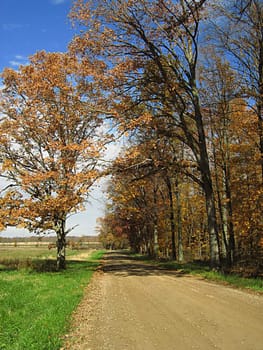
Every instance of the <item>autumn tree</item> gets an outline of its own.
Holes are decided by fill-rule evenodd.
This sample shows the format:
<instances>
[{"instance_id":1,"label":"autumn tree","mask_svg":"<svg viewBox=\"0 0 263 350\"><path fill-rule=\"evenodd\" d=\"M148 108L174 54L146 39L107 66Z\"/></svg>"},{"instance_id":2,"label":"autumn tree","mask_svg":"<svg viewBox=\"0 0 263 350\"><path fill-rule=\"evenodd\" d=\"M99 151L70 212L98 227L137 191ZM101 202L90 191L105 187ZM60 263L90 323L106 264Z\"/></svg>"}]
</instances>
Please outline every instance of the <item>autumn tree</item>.
<instances>
[{"instance_id":1,"label":"autumn tree","mask_svg":"<svg viewBox=\"0 0 263 350\"><path fill-rule=\"evenodd\" d=\"M105 215L100 227L101 237L107 241L108 234L116 240L121 232L127 234L132 250L158 258L175 259L179 261L197 259L207 259L209 255L207 235L207 227L205 217L205 203L203 194L197 182L192 180L186 173L193 171L186 160L179 157L183 151L176 145L180 149L173 148L166 139L155 139L153 132L143 139L137 137L129 147L116 159L114 168L115 172L111 178L108 190L109 203ZM177 159L176 163L171 156L175 157L177 153Z\"/></svg>"},{"instance_id":2,"label":"autumn tree","mask_svg":"<svg viewBox=\"0 0 263 350\"><path fill-rule=\"evenodd\" d=\"M232 67L237 73L240 80L240 84L243 88L241 96L249 101L250 107L257 116L258 120L257 131L258 129L257 146L260 152L259 157L255 163L255 167L261 166L261 182L263 178L263 5L261 0L230 0L227 4L221 5L217 4L219 20L214 20L214 27L216 28L215 35L217 39L213 38L214 45L222 52L227 53L226 56L231 57L229 61Z\"/></svg>"},{"instance_id":3,"label":"autumn tree","mask_svg":"<svg viewBox=\"0 0 263 350\"><path fill-rule=\"evenodd\" d=\"M110 69L107 82L117 91L119 100L122 95L122 103L127 104L130 100L135 106L143 102L156 117L166 115L172 125L177 128L172 137L178 137L189 147L194 155L200 171L202 187L206 198L208 229L210 240L210 253L212 265L218 264L218 229L216 219L215 201L203 122L203 117L199 93L197 76L199 43L199 30L205 1L128 1L102 1L97 2L89 1L77 1L71 16L82 24L87 26L87 30L72 42L71 49L81 55L90 55L94 57L106 57ZM126 108L124 123L126 123L129 108ZM140 92L143 85L144 93Z\"/></svg>"},{"instance_id":4,"label":"autumn tree","mask_svg":"<svg viewBox=\"0 0 263 350\"><path fill-rule=\"evenodd\" d=\"M125 231L126 227L122 224L121 218L117 213L110 210L110 206L109 205L105 211L105 216L97 219L99 236L99 240L103 245L104 248L109 249L123 249L129 247L129 243L127 238L127 234Z\"/></svg>"},{"instance_id":5,"label":"autumn tree","mask_svg":"<svg viewBox=\"0 0 263 350\"><path fill-rule=\"evenodd\" d=\"M204 52L207 61L203 64L201 84L202 98L206 112L206 123L207 137L211 155L214 184L217 202L218 214L220 229L220 242L222 258L228 262L229 266L233 264L235 256L235 239L232 214L233 210L231 184L231 170L230 160L231 156L230 151L231 137L233 136L231 132L231 119L234 105L238 105L234 102L240 90L235 72L230 67L229 62L216 55L212 47L205 47Z\"/></svg>"},{"instance_id":6,"label":"autumn tree","mask_svg":"<svg viewBox=\"0 0 263 350\"><path fill-rule=\"evenodd\" d=\"M214 265L226 258L229 265L241 260L253 246L253 257L258 251L259 239L262 222L259 218L261 209L262 189L261 163L262 159L261 134L261 46L261 3L257 1L235 0L229 2L201 1L91 1L80 0L75 2L71 17L82 26L82 32L70 43L70 49L82 63L83 70L90 61L101 62L95 78L105 90L105 103L112 118L118 125L118 131L139 135L137 130L144 131L143 139L122 158L121 171L115 179L116 185L123 183L116 192L115 198L125 198L121 206L116 205L116 213L126 221L127 231L133 232L134 246L139 247L142 239L155 237L154 226L160 244L162 237L161 230L181 235L184 254L194 257L206 257L209 246L210 263ZM215 32L209 31L211 41L206 36L206 28L212 28L210 19L219 28L218 37L211 37ZM223 7L220 16L215 11L220 3ZM164 209L155 215L156 211L162 204ZM132 207L134 211L132 217L127 214ZM212 46L213 57L208 51ZM149 145L149 154L144 146ZM209 47L204 50L204 46L209 43ZM207 222L203 221L206 212ZM146 225L151 220L153 225ZM121 165L115 163L117 169Z\"/></svg>"},{"instance_id":7,"label":"autumn tree","mask_svg":"<svg viewBox=\"0 0 263 350\"><path fill-rule=\"evenodd\" d=\"M131 223L131 216L133 219L133 227L137 217L139 225L137 229L133 228L130 239L136 242L136 246L139 246L139 250L146 252L150 255L158 257L159 255L182 261L183 257L182 232L182 213L180 191L182 177L188 174L191 162L184 161L185 155L180 142L171 142L171 138L163 137L153 126L154 120L150 120L148 125L138 126L136 129L136 134L132 136L132 140L124 153L116 159L113 165L113 176L109 190L110 203L115 202L114 206L110 206L116 216L120 217L120 208L127 211L126 216L126 222ZM140 232L135 240L137 230ZM120 186L121 182L125 185Z\"/></svg>"},{"instance_id":8,"label":"autumn tree","mask_svg":"<svg viewBox=\"0 0 263 350\"><path fill-rule=\"evenodd\" d=\"M263 257L260 242L262 236L263 220L262 222L263 198L263 190L261 180L261 168L255 165L256 160L259 159L260 153L256 140L258 136L258 117L247 105L246 101L239 100L232 104L231 122L229 127L230 141L230 160L231 176L229 180L232 194L232 202L233 222L237 249L236 250L237 257L240 262L245 261L247 265L262 266Z\"/></svg>"},{"instance_id":9,"label":"autumn tree","mask_svg":"<svg viewBox=\"0 0 263 350\"><path fill-rule=\"evenodd\" d=\"M68 216L82 209L90 188L99 175L97 164L105 141L102 134L102 127L103 119L99 109L99 91L87 76L83 79L78 74L80 70L77 59L67 54L57 53L47 53L43 51L31 56L29 65L21 66L18 71L6 68L2 75L4 87L1 93L1 121L0 125L1 139L0 145L1 161L1 175L10 184L6 189L3 204L9 217L14 217L17 224L37 233L55 232L57 237L57 269L65 269L65 258L66 234L71 230L66 228L66 221Z\"/></svg>"},{"instance_id":10,"label":"autumn tree","mask_svg":"<svg viewBox=\"0 0 263 350\"><path fill-rule=\"evenodd\" d=\"M160 207L158 201L160 185L158 181L155 181L155 174L154 167L150 159L145 161L145 153L138 147L134 143L114 161L113 168L113 173L108 190L108 194L110 201L106 217L111 217L116 224L114 231L117 238L120 232L127 233L131 248L137 252L144 252L151 256L158 256L158 250L159 228L162 215L160 211ZM143 149L148 148L144 144Z\"/></svg>"},{"instance_id":11,"label":"autumn tree","mask_svg":"<svg viewBox=\"0 0 263 350\"><path fill-rule=\"evenodd\" d=\"M257 114L249 107L249 101L245 98L237 98L242 95L243 87L240 83L239 76L224 56L219 57L211 47L205 49L207 64L202 76L203 92L203 99L205 103L207 117L206 122L207 138L211 153L210 157L213 165L212 172L216 194L220 231L221 252L228 266L244 261L260 261L259 247L259 240L262 224L257 218L262 209L260 201L262 197L261 168L258 163L260 156L260 150L258 146L258 131ZM249 241L250 249L246 246L245 241Z\"/></svg>"}]
</instances>

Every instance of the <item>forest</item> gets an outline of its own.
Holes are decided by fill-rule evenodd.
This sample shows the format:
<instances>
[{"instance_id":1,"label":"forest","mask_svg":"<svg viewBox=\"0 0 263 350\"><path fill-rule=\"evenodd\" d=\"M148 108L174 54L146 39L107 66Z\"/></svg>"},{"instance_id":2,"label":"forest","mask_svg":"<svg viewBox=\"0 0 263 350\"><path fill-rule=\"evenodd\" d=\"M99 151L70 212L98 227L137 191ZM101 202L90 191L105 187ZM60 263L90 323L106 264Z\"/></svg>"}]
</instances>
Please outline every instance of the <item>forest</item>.
<instances>
[{"instance_id":1,"label":"forest","mask_svg":"<svg viewBox=\"0 0 263 350\"><path fill-rule=\"evenodd\" d=\"M252 267L259 275L263 268L263 5L261 0L234 0L226 1L200 0L87 0L76 0L69 15L79 32L71 41L65 53L38 52L30 58L30 62L16 70L7 67L2 73L3 87L0 93L0 177L6 181L0 193L0 229L10 226L24 227L35 233L55 232L57 239L57 269L65 269L66 226L66 219L73 213L83 209L92 186L99 178L108 177L106 214L97 221L100 239L108 248L122 248L129 245L134 252L160 259L172 259L180 262L196 260L209 261L212 267ZM105 161L108 144L121 143L119 155L111 162Z\"/></svg>"}]
</instances>

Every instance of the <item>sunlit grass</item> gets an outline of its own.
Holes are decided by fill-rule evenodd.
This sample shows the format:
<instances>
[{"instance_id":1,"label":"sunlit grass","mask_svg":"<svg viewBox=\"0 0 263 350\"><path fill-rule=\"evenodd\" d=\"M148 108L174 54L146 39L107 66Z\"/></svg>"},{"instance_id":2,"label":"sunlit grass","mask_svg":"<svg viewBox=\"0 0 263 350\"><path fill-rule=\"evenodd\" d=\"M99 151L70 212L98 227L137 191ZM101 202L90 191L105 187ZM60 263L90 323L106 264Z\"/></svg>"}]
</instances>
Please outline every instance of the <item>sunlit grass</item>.
<instances>
[{"instance_id":1,"label":"sunlit grass","mask_svg":"<svg viewBox=\"0 0 263 350\"><path fill-rule=\"evenodd\" d=\"M241 277L235 274L225 274L215 270L211 269L208 265L196 263L186 263L182 264L174 262L168 262L164 263L160 263L160 265L166 268L171 269L180 270L186 273L203 276L206 280L211 280L223 283L226 283L239 288L251 289L257 291L263 292L263 278L247 278Z\"/></svg>"},{"instance_id":2,"label":"sunlit grass","mask_svg":"<svg viewBox=\"0 0 263 350\"><path fill-rule=\"evenodd\" d=\"M250 289L263 293L263 279L259 277L257 278L247 278L241 277L237 275L231 274L223 274L219 272L211 271L207 271L209 272L203 272L199 273L205 278L211 280L220 282L227 283L234 286L239 288Z\"/></svg>"},{"instance_id":3,"label":"sunlit grass","mask_svg":"<svg viewBox=\"0 0 263 350\"><path fill-rule=\"evenodd\" d=\"M85 261L80 261L68 260L68 267L66 271L60 272L36 272L31 269L13 270L2 270L0 273L0 350L55 350L60 348L61 344L61 337L66 331L69 324L70 316L82 297L84 288L89 281L94 271L99 264L98 259L102 256L102 252L98 251L93 253L89 260Z\"/></svg>"}]
</instances>

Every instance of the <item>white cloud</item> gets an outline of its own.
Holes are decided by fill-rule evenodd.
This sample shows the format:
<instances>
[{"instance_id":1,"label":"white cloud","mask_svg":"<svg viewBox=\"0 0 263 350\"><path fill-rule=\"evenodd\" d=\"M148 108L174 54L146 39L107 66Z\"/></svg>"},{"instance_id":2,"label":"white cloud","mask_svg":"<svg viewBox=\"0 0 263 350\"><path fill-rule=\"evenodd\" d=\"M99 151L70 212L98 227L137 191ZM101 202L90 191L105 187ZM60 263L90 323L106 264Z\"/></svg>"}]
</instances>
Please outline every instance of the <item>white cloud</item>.
<instances>
[{"instance_id":1,"label":"white cloud","mask_svg":"<svg viewBox=\"0 0 263 350\"><path fill-rule=\"evenodd\" d=\"M12 66L16 66L17 67L21 65L22 63L18 61L12 60L8 62L10 63L9 64Z\"/></svg>"},{"instance_id":2,"label":"white cloud","mask_svg":"<svg viewBox=\"0 0 263 350\"><path fill-rule=\"evenodd\" d=\"M2 25L2 29L7 31L11 31L23 28L24 26L24 25L17 23L3 23Z\"/></svg>"},{"instance_id":3,"label":"white cloud","mask_svg":"<svg viewBox=\"0 0 263 350\"><path fill-rule=\"evenodd\" d=\"M27 57L23 56L18 54L19 55L15 55L15 58L18 60L27 60Z\"/></svg>"},{"instance_id":4,"label":"white cloud","mask_svg":"<svg viewBox=\"0 0 263 350\"><path fill-rule=\"evenodd\" d=\"M0 28L2 28L2 30L7 31L14 31L30 28L30 24L26 23L25 24L15 23L4 23L0 25Z\"/></svg>"},{"instance_id":5,"label":"white cloud","mask_svg":"<svg viewBox=\"0 0 263 350\"><path fill-rule=\"evenodd\" d=\"M18 66L23 65L27 64L28 59L26 59L28 58L22 55L18 54L14 56L14 59L9 61L9 64L14 67L20 67Z\"/></svg>"}]
</instances>

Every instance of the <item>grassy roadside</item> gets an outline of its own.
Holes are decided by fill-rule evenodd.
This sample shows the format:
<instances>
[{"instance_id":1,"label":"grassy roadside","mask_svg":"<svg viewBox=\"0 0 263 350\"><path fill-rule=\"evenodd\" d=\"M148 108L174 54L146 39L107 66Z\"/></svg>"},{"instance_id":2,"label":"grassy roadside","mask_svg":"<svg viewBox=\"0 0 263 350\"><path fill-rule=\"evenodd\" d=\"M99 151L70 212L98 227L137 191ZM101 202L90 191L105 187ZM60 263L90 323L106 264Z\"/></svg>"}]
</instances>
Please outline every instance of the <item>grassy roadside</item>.
<instances>
[{"instance_id":1,"label":"grassy roadside","mask_svg":"<svg viewBox=\"0 0 263 350\"><path fill-rule=\"evenodd\" d=\"M39 273L29 269L13 270L2 270L0 273L0 350L56 350L60 348L61 344L61 336L67 331L71 314L78 304L82 297L84 288L89 281L93 273L99 264L99 259L103 256L103 251L95 251L87 261L79 261L69 260L67 270L60 273L45 272Z\"/></svg>"},{"instance_id":2,"label":"grassy roadside","mask_svg":"<svg viewBox=\"0 0 263 350\"><path fill-rule=\"evenodd\" d=\"M187 273L194 275L198 275L208 280L214 281L231 285L238 288L246 289L250 289L259 292L263 292L263 278L247 278L241 277L235 274L224 274L218 271L212 270L209 266L201 265L197 263L180 264L172 262L167 263L160 263L160 267L161 266L165 268L170 269L182 270L182 272Z\"/></svg>"},{"instance_id":3,"label":"grassy roadside","mask_svg":"<svg viewBox=\"0 0 263 350\"><path fill-rule=\"evenodd\" d=\"M170 270L174 270L178 271L182 274L189 274L201 276L205 279L234 286L234 287L239 288L256 291L262 293L263 293L263 278L247 278L241 277L235 274L224 274L218 271L213 271L209 266L202 264L194 263L178 263L173 261L163 262L159 262L147 259L147 258L140 255L132 255L134 259L143 261L147 263L151 263L163 268Z\"/></svg>"}]
</instances>

